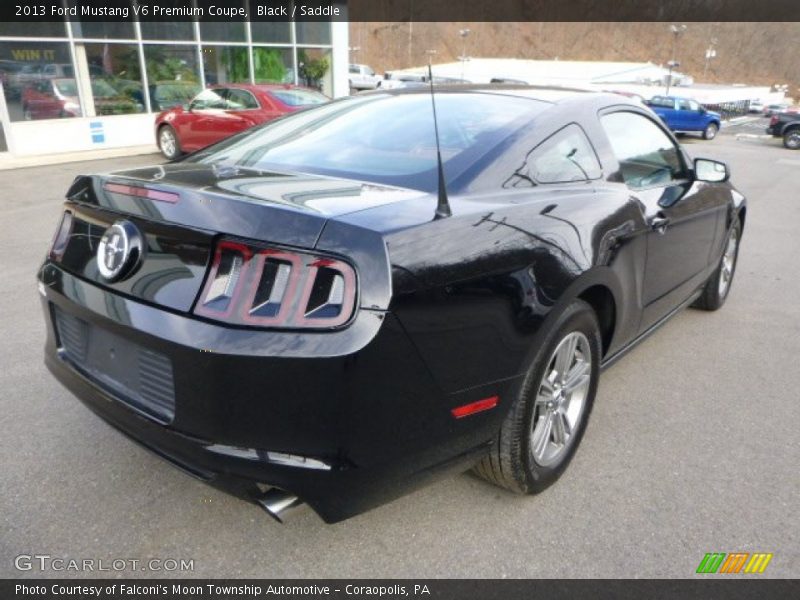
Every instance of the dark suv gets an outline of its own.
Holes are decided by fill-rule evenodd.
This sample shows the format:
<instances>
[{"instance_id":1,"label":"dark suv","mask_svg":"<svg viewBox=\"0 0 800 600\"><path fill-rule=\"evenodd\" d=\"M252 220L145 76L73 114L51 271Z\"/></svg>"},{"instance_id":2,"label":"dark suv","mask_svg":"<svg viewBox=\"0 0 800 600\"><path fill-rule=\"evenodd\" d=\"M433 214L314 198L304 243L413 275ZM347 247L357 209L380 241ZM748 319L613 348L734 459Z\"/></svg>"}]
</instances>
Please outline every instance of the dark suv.
<instances>
[{"instance_id":1,"label":"dark suv","mask_svg":"<svg viewBox=\"0 0 800 600\"><path fill-rule=\"evenodd\" d=\"M794 150L800 149L800 112L785 112L772 115L766 131L768 133L775 137L782 137L784 146L789 149Z\"/></svg>"}]
</instances>

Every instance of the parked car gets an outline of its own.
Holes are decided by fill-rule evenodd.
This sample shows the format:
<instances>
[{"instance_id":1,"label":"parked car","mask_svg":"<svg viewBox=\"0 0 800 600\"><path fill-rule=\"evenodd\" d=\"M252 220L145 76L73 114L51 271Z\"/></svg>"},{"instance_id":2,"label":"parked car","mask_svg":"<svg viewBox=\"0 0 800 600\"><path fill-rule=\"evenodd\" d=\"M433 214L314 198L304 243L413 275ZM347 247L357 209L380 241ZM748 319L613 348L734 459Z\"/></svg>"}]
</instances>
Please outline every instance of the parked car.
<instances>
[{"instance_id":1,"label":"parked car","mask_svg":"<svg viewBox=\"0 0 800 600\"><path fill-rule=\"evenodd\" d=\"M378 82L377 88L382 90L406 88L421 87L425 87L428 81L428 77L420 74L406 73L386 73L381 81Z\"/></svg>"},{"instance_id":2,"label":"parked car","mask_svg":"<svg viewBox=\"0 0 800 600\"><path fill-rule=\"evenodd\" d=\"M800 113L794 112L782 112L771 117L769 125L765 131L772 136L782 138L784 146L789 149L794 150L800 149Z\"/></svg>"},{"instance_id":3,"label":"parked car","mask_svg":"<svg viewBox=\"0 0 800 600\"><path fill-rule=\"evenodd\" d=\"M375 89L382 78L377 75L373 69L367 65L357 64L349 64L349 89L358 91Z\"/></svg>"},{"instance_id":4,"label":"parked car","mask_svg":"<svg viewBox=\"0 0 800 600\"><path fill-rule=\"evenodd\" d=\"M792 106L788 103L774 103L768 105L763 108L763 112L764 116L771 116L782 113L788 110Z\"/></svg>"},{"instance_id":5,"label":"parked car","mask_svg":"<svg viewBox=\"0 0 800 600\"><path fill-rule=\"evenodd\" d=\"M671 96L655 96L646 103L666 124L673 132L700 132L705 140L710 140L716 137L721 125L721 115L716 112L710 111L693 99Z\"/></svg>"},{"instance_id":6,"label":"parked car","mask_svg":"<svg viewBox=\"0 0 800 600\"><path fill-rule=\"evenodd\" d=\"M748 112L753 113L763 113L764 107L764 103L760 100L751 100L749 103Z\"/></svg>"},{"instance_id":7,"label":"parked car","mask_svg":"<svg viewBox=\"0 0 800 600\"><path fill-rule=\"evenodd\" d=\"M22 92L22 104L24 119L31 120L76 117L81 116L81 111L76 82L74 78L57 78L59 79L42 80L30 83Z\"/></svg>"},{"instance_id":8,"label":"parked car","mask_svg":"<svg viewBox=\"0 0 800 600\"><path fill-rule=\"evenodd\" d=\"M101 417L185 471L257 502L275 518L304 500L329 523L345 519L391 499L437 476L470 468L489 481L518 493L539 493L557 480L576 452L594 402L600 372L688 304L716 311L729 296L746 215L745 199L730 183L726 164L706 159L691 160L666 127L649 109L621 96L519 87L460 87L436 97L441 153L436 151L429 90L371 93L319 106L238 135L172 164L78 177L68 191L62 220L38 277L47 331L44 361L54 376ZM228 87L203 95L202 101L240 98Z\"/></svg>"},{"instance_id":9,"label":"parked car","mask_svg":"<svg viewBox=\"0 0 800 600\"><path fill-rule=\"evenodd\" d=\"M214 85L201 92L186 106L177 106L158 115L155 122L156 140L161 151L166 158L175 159L183 153L196 151L249 128L287 114L312 106L327 102L329 98L314 90L287 84L261 85L237 84Z\"/></svg>"}]
</instances>

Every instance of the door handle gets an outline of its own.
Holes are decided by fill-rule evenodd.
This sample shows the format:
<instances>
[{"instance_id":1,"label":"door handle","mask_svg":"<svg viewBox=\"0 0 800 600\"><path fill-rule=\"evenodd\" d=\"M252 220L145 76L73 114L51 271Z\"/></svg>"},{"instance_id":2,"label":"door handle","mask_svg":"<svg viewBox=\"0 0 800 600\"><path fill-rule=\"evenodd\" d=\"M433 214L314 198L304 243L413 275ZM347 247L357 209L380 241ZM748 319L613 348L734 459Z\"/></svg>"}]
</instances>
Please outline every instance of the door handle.
<instances>
[{"instance_id":1,"label":"door handle","mask_svg":"<svg viewBox=\"0 0 800 600\"><path fill-rule=\"evenodd\" d=\"M660 213L654 217L650 220L649 224L652 230L657 232L661 234L664 234L670 223L670 219L661 213Z\"/></svg>"}]
</instances>

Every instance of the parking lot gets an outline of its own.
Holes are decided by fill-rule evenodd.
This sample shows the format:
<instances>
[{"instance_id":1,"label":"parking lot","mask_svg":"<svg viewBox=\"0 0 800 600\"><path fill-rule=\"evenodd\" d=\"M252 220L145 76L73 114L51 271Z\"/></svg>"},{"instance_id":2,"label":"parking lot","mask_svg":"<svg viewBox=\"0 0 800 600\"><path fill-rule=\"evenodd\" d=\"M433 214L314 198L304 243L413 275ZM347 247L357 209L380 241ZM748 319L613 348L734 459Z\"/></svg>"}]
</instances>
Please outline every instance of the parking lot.
<instances>
[{"instance_id":1,"label":"parking lot","mask_svg":"<svg viewBox=\"0 0 800 600\"><path fill-rule=\"evenodd\" d=\"M195 481L122 436L90 412L51 378L42 364L44 329L34 277L57 223L62 195L75 174L156 162L156 155L1 172L3 197L0 207L0 243L2 248L0 413L2 468L0 498L0 577L59 576L64 572L16 571L13 558L22 553L81 559L192 559L192 573L109 572L103 576L292 577L497 577L520 578L623 577L691 577L706 552L767 552L775 554L763 577L800 576L800 535L796 524L800 506L800 358L800 237L799 154L783 149L779 140L737 139L734 126L711 142L683 137L691 154L728 161L736 185L749 199L749 210L735 283L726 307L716 313L685 310L603 375L588 432L572 464L559 483L537 497L517 497L467 474L451 477L390 504L331 527L303 507L280 526L257 508Z\"/></svg>"}]
</instances>

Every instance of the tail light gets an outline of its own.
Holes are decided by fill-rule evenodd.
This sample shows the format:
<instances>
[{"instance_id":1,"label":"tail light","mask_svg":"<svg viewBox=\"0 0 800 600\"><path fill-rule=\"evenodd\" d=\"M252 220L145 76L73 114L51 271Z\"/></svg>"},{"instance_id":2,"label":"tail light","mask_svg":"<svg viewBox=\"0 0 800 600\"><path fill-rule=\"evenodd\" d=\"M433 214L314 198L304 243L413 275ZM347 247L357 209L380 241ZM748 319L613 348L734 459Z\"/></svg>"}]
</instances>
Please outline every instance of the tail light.
<instances>
[{"instance_id":1,"label":"tail light","mask_svg":"<svg viewBox=\"0 0 800 600\"><path fill-rule=\"evenodd\" d=\"M770 120L769 125L771 127L772 127L778 124L779 120L779 118L777 115L773 115Z\"/></svg>"},{"instance_id":2,"label":"tail light","mask_svg":"<svg viewBox=\"0 0 800 600\"><path fill-rule=\"evenodd\" d=\"M226 323L259 327L332 329L346 324L354 314L357 294L357 280L355 271L349 264L339 259L273 248L258 247L231 240L223 240L216 246L211 269L194 312L201 316Z\"/></svg>"},{"instance_id":3,"label":"tail light","mask_svg":"<svg viewBox=\"0 0 800 600\"><path fill-rule=\"evenodd\" d=\"M60 262L63 257L72 230L73 220L73 216L71 212L64 212L60 223L53 238L48 257L55 262Z\"/></svg>"}]
</instances>

